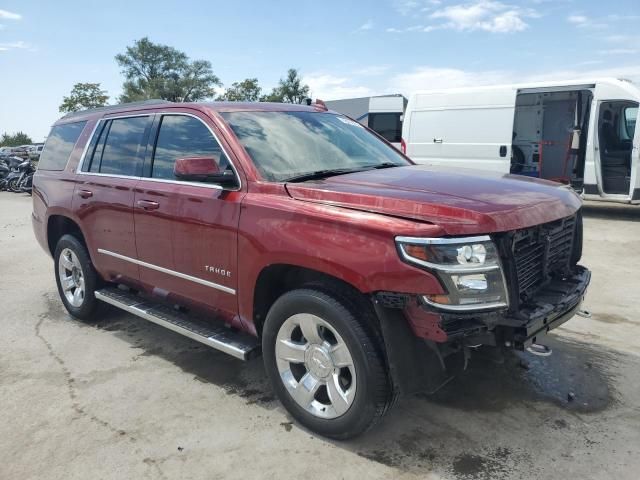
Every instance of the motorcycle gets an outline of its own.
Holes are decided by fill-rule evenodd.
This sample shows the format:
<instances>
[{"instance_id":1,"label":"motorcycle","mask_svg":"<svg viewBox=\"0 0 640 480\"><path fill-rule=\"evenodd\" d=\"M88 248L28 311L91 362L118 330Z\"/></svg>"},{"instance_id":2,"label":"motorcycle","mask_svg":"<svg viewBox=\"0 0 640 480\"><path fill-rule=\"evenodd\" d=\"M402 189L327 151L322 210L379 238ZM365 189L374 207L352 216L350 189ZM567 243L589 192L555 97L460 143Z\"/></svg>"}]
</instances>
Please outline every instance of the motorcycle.
<instances>
[{"instance_id":1,"label":"motorcycle","mask_svg":"<svg viewBox=\"0 0 640 480\"><path fill-rule=\"evenodd\" d=\"M35 168L33 168L33 170L25 176L22 180L20 184L20 191L32 195L32 189L33 177L35 172Z\"/></svg>"},{"instance_id":2,"label":"motorcycle","mask_svg":"<svg viewBox=\"0 0 640 480\"><path fill-rule=\"evenodd\" d=\"M11 191L15 193L19 193L23 191L22 189L24 185L25 180L30 179L35 171L35 168L29 160L21 162L17 167L17 171L12 172L5 178L6 184L6 189Z\"/></svg>"},{"instance_id":3,"label":"motorcycle","mask_svg":"<svg viewBox=\"0 0 640 480\"><path fill-rule=\"evenodd\" d=\"M6 180L5 182L6 177L10 174L11 170L6 164L4 161L0 161L0 191L5 190Z\"/></svg>"}]
</instances>

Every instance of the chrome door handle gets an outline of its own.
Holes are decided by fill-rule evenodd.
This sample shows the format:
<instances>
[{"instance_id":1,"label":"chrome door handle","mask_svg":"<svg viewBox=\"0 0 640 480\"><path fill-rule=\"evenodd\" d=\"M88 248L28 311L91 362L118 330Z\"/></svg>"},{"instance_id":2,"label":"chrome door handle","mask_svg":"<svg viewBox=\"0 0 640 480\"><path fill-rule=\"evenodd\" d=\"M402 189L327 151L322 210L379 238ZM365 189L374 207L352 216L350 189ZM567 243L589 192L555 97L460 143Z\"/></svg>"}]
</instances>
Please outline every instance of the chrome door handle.
<instances>
[{"instance_id":1,"label":"chrome door handle","mask_svg":"<svg viewBox=\"0 0 640 480\"><path fill-rule=\"evenodd\" d=\"M93 194L91 191L87 190L80 190L76 193L82 198L87 199L93 196Z\"/></svg>"},{"instance_id":2,"label":"chrome door handle","mask_svg":"<svg viewBox=\"0 0 640 480\"><path fill-rule=\"evenodd\" d=\"M158 209L160 205L158 202L147 200L137 200L137 205L141 208L147 211L154 210Z\"/></svg>"},{"instance_id":3,"label":"chrome door handle","mask_svg":"<svg viewBox=\"0 0 640 480\"><path fill-rule=\"evenodd\" d=\"M434 138L433 141L433 143L443 143L443 139L441 138Z\"/></svg>"}]
</instances>

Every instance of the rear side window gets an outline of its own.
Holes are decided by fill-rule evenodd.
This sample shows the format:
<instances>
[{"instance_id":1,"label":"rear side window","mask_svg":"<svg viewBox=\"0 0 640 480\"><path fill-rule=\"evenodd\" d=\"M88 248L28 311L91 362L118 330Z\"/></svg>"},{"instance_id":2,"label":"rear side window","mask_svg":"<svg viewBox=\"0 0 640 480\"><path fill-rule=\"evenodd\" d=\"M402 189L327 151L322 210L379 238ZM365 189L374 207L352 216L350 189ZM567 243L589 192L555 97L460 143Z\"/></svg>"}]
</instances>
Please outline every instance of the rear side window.
<instances>
[{"instance_id":1,"label":"rear side window","mask_svg":"<svg viewBox=\"0 0 640 480\"><path fill-rule=\"evenodd\" d=\"M149 122L149 117L145 116L115 119L106 121L97 129L90 146L91 156L84 162L83 171L106 174L130 176L140 176L147 141Z\"/></svg>"},{"instance_id":2,"label":"rear side window","mask_svg":"<svg viewBox=\"0 0 640 480\"><path fill-rule=\"evenodd\" d=\"M52 128L40 157L38 164L38 169L60 171L64 169L78 139L86 124L86 121L78 122L55 126Z\"/></svg>"},{"instance_id":3,"label":"rear side window","mask_svg":"<svg viewBox=\"0 0 640 480\"><path fill-rule=\"evenodd\" d=\"M214 158L220 170L223 171L229 167L229 162L215 138L203 122L193 117L181 115L166 115L162 117L153 158L151 178L168 179L175 179L174 172L174 166L176 159L190 157L209 157Z\"/></svg>"},{"instance_id":4,"label":"rear side window","mask_svg":"<svg viewBox=\"0 0 640 480\"><path fill-rule=\"evenodd\" d=\"M368 116L368 126L370 128L390 142L400 142L402 130L401 113L370 113Z\"/></svg>"}]
</instances>

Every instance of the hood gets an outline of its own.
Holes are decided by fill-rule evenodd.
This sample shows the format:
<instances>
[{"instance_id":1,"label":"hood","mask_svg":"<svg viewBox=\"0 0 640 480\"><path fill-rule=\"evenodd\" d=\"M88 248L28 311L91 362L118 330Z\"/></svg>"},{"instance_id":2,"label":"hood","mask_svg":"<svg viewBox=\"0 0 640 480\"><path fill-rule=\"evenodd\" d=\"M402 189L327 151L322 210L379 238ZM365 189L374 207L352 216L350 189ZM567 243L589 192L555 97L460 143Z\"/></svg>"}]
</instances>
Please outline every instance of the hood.
<instances>
[{"instance_id":1,"label":"hood","mask_svg":"<svg viewBox=\"0 0 640 480\"><path fill-rule=\"evenodd\" d=\"M432 166L415 165L410 166L366 171L336 176L321 180L287 184L286 188L294 199L327 204L425 222L440 226L449 235L484 234L525 228L559 219L573 214L581 207L581 200L571 189L552 182L514 175L503 175L472 170L461 170L454 173Z\"/></svg>"}]
</instances>

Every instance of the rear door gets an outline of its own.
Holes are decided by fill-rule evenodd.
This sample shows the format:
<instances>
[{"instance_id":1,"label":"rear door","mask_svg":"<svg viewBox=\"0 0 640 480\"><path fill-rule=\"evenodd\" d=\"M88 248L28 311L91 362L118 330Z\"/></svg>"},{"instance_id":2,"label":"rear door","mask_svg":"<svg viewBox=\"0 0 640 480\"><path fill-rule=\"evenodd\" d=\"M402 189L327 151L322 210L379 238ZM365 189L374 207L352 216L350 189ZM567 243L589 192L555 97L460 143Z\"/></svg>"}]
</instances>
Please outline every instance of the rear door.
<instances>
[{"instance_id":1,"label":"rear door","mask_svg":"<svg viewBox=\"0 0 640 480\"><path fill-rule=\"evenodd\" d=\"M140 177L151 123L151 115L137 115L135 116L107 118L99 122L79 168L74 197L74 208L83 223L88 243L93 248L92 255L97 270L111 280L136 283L139 278L138 266L136 262L136 251L133 212L134 189Z\"/></svg>"},{"instance_id":2,"label":"rear door","mask_svg":"<svg viewBox=\"0 0 640 480\"><path fill-rule=\"evenodd\" d=\"M162 296L177 295L188 302L216 309L233 317L237 311L236 289L237 283L237 233L242 195L239 186L227 189L215 184L182 181L175 178L173 170L176 158L197 157L215 157L221 170L233 169L228 156L209 125L207 118L198 113L158 114L158 121L151 138L144 176L135 192L134 211L137 251L140 262L140 278L147 288Z\"/></svg>"}]
</instances>

